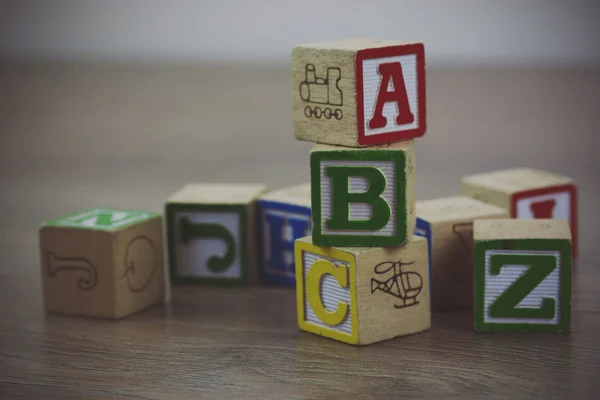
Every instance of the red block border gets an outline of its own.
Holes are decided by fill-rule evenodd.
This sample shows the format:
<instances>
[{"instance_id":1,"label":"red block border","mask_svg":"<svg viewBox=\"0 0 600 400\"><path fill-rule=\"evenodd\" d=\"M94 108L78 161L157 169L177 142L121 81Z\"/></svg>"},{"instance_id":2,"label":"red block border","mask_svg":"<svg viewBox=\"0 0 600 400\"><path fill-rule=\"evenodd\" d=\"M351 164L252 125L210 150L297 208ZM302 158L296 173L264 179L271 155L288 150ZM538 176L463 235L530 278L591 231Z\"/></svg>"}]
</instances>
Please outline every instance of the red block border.
<instances>
[{"instance_id":1,"label":"red block border","mask_svg":"<svg viewBox=\"0 0 600 400\"><path fill-rule=\"evenodd\" d=\"M569 184L565 185L553 186L550 187L525 191L519 192L512 195L510 207L510 214L511 218L516 218L517 210L517 202L522 199L527 198L561 192L569 192L571 196L570 215L571 220L569 221L571 230L572 240L572 251L573 259L576 259L578 255L578 235L577 192L576 188L574 184Z\"/></svg>"},{"instance_id":2,"label":"red block border","mask_svg":"<svg viewBox=\"0 0 600 400\"><path fill-rule=\"evenodd\" d=\"M357 52L355 64L356 78L356 96L358 139L358 144L364 146L384 144L420 137L424 135L426 131L426 83L425 62L424 45L421 43L413 44L369 49L361 50ZM369 136L365 136L364 125L364 107L363 74L362 62L366 59L371 59L414 54L417 56L417 99L419 118L419 126L414 129Z\"/></svg>"}]
</instances>

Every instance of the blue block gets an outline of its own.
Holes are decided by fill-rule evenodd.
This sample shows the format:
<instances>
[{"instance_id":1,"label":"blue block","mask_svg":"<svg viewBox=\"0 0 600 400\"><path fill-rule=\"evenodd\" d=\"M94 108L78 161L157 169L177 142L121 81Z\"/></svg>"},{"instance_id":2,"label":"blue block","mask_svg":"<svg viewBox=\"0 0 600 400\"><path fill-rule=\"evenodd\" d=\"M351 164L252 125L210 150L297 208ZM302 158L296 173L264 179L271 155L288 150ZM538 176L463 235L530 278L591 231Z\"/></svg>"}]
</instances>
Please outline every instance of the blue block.
<instances>
[{"instance_id":1,"label":"blue block","mask_svg":"<svg viewBox=\"0 0 600 400\"><path fill-rule=\"evenodd\" d=\"M431 290L433 287L432 261L432 237L430 225L428 222L418 217L416 221L416 226L414 234L420 236L427 238L428 254L429 267L430 283L430 298L431 296Z\"/></svg>"},{"instance_id":2,"label":"blue block","mask_svg":"<svg viewBox=\"0 0 600 400\"><path fill-rule=\"evenodd\" d=\"M311 211L308 207L267 200L257 200L258 217L257 224L260 268L263 282L271 284L295 286L294 240L311 234Z\"/></svg>"}]
</instances>

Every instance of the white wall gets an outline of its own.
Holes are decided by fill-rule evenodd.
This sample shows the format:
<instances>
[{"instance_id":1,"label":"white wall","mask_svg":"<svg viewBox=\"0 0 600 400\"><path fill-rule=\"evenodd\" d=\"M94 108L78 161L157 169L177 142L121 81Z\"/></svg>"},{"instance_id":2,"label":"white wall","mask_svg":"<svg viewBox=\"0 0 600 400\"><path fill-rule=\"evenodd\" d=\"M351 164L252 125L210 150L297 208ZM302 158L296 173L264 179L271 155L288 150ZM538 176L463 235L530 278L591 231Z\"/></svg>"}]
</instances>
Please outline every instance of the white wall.
<instances>
[{"instance_id":1,"label":"white wall","mask_svg":"<svg viewBox=\"0 0 600 400\"><path fill-rule=\"evenodd\" d=\"M164 1L154 0L66 0L60 1L0 0L0 56L81 59L244 61L276 63L287 63L291 46L297 43L361 36L425 41L429 65L534 64L586 66L591 63L600 64L600 1L508 0L330 0L248 0Z\"/></svg>"}]
</instances>

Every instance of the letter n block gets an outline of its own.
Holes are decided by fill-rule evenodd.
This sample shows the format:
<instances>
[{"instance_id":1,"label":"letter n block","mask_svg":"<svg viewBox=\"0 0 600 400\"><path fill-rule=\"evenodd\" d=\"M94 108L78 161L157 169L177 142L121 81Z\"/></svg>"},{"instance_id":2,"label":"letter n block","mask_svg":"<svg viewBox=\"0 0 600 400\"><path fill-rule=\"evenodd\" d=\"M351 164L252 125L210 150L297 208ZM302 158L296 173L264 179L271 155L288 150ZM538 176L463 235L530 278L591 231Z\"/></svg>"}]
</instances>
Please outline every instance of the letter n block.
<instances>
[{"instance_id":1,"label":"letter n block","mask_svg":"<svg viewBox=\"0 0 600 400\"><path fill-rule=\"evenodd\" d=\"M189 184L168 198L165 207L170 276L172 283L206 283L240 285L254 284L259 278L256 255L255 212L257 198L267 190L266 185L252 184L210 184Z\"/></svg>"},{"instance_id":2,"label":"letter n block","mask_svg":"<svg viewBox=\"0 0 600 400\"><path fill-rule=\"evenodd\" d=\"M311 237L298 239L295 246L296 270L297 315L300 329L315 334L350 344L365 345L426 330L431 326L427 245L426 239L415 236L407 245L393 248L347 248L314 246Z\"/></svg>"},{"instance_id":3,"label":"letter n block","mask_svg":"<svg viewBox=\"0 0 600 400\"><path fill-rule=\"evenodd\" d=\"M44 222L39 232L43 296L47 313L115 319L122 318L163 301L165 292L165 277L163 269L163 233L161 216L151 212L92 208Z\"/></svg>"},{"instance_id":4,"label":"letter n block","mask_svg":"<svg viewBox=\"0 0 600 400\"><path fill-rule=\"evenodd\" d=\"M296 239L310 235L311 230L310 183L285 188L267 193L260 197L257 203L258 209L258 218L259 264L261 265L262 279L264 283L283 285L295 285L294 243Z\"/></svg>"},{"instance_id":5,"label":"letter n block","mask_svg":"<svg viewBox=\"0 0 600 400\"><path fill-rule=\"evenodd\" d=\"M292 77L293 115L295 137L299 140L352 147L362 147L389 143L423 136L426 131L426 98L424 45L420 43L407 43L391 40L348 39L338 41L315 43L295 46L291 54Z\"/></svg>"},{"instance_id":6,"label":"letter n block","mask_svg":"<svg viewBox=\"0 0 600 400\"><path fill-rule=\"evenodd\" d=\"M417 227L414 234L427 237L430 250L431 297L432 311L444 311L472 306L473 296L473 223L475 219L492 218L508 218L508 213L505 209L476 200L466 196L453 196L444 198L416 201Z\"/></svg>"},{"instance_id":7,"label":"letter n block","mask_svg":"<svg viewBox=\"0 0 600 400\"><path fill-rule=\"evenodd\" d=\"M414 139L382 146L375 146L364 148L350 148L319 144L314 146L310 155L313 232L312 237L315 244L321 246L356 246L360 247L401 246L412 236L415 226L415 166Z\"/></svg>"},{"instance_id":8,"label":"letter n block","mask_svg":"<svg viewBox=\"0 0 600 400\"><path fill-rule=\"evenodd\" d=\"M569 222L571 230L573 245L573 258L576 259L578 254L578 202L577 190L574 180L568 177L544 171L527 168L515 168L465 176L461 182L461 193L479 200L505 208L509 211L511 218L526 219L544 218L565 220Z\"/></svg>"},{"instance_id":9,"label":"letter n block","mask_svg":"<svg viewBox=\"0 0 600 400\"><path fill-rule=\"evenodd\" d=\"M475 289L474 306L475 330L485 332L550 332L569 331L571 323L571 293L572 261L571 234L567 221L546 219L525 220L521 219L483 219L474 222L474 239Z\"/></svg>"}]
</instances>

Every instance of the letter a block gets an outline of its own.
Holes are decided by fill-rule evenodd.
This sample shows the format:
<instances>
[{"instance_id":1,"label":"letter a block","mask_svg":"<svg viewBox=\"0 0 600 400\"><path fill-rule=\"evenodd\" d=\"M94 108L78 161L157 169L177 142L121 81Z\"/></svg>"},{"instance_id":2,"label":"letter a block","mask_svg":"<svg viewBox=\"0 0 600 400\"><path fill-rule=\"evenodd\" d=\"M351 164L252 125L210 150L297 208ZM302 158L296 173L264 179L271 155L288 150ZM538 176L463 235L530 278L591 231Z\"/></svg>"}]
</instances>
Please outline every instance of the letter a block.
<instances>
[{"instance_id":1,"label":"letter a block","mask_svg":"<svg viewBox=\"0 0 600 400\"><path fill-rule=\"evenodd\" d=\"M365 345L426 330L431 327L427 242L423 237L414 237L406 246L390 248L326 248L313 245L311 237L297 239L295 247L297 308L299 326L302 330L350 344Z\"/></svg>"},{"instance_id":2,"label":"letter a block","mask_svg":"<svg viewBox=\"0 0 600 400\"><path fill-rule=\"evenodd\" d=\"M315 245L324 246L378 247L404 245L413 234L415 226L415 166L414 139L388 145L363 148L348 148L319 144L314 146L310 155L313 232L312 237Z\"/></svg>"},{"instance_id":3,"label":"letter a block","mask_svg":"<svg viewBox=\"0 0 600 400\"><path fill-rule=\"evenodd\" d=\"M295 46L291 54L292 75L293 115L295 137L299 140L352 147L362 147L389 143L423 136L426 131L426 99L424 46L420 43L406 43L392 40L349 39L337 41L307 44Z\"/></svg>"},{"instance_id":4,"label":"letter a block","mask_svg":"<svg viewBox=\"0 0 600 400\"><path fill-rule=\"evenodd\" d=\"M88 209L44 222L39 232L43 296L47 313L115 319L122 318L163 301L165 292L165 275L163 269L163 244L162 217L156 213L107 209Z\"/></svg>"},{"instance_id":5,"label":"letter a block","mask_svg":"<svg viewBox=\"0 0 600 400\"><path fill-rule=\"evenodd\" d=\"M502 207L508 210L511 218L524 219L544 218L565 220L569 222L571 230L573 245L573 258L577 259L578 249L578 214L577 191L574 180L568 177L539 170L527 168L514 168L473 175L464 177L461 182L461 193L488 203Z\"/></svg>"},{"instance_id":6,"label":"letter a block","mask_svg":"<svg viewBox=\"0 0 600 400\"><path fill-rule=\"evenodd\" d=\"M266 186L255 184L190 184L173 194L167 201L165 207L171 283L207 283L241 285L248 285L256 282L259 277L256 259L255 210L257 198L267 190Z\"/></svg>"},{"instance_id":7,"label":"letter a block","mask_svg":"<svg viewBox=\"0 0 600 400\"><path fill-rule=\"evenodd\" d=\"M505 209L484 203L466 196L455 196L416 202L417 226L415 234L427 237L430 251L431 295L432 311L443 311L472 306L473 296L473 221L477 219L490 218L508 218L508 213Z\"/></svg>"},{"instance_id":8,"label":"letter a block","mask_svg":"<svg viewBox=\"0 0 600 400\"><path fill-rule=\"evenodd\" d=\"M485 332L550 332L569 331L571 323L571 286L572 262L571 235L568 223L563 220L539 219L534 220L512 219L483 219L474 222L475 258L475 291L474 306L475 330Z\"/></svg>"},{"instance_id":9,"label":"letter a block","mask_svg":"<svg viewBox=\"0 0 600 400\"><path fill-rule=\"evenodd\" d=\"M258 209L258 223L259 257L263 282L272 284L295 285L294 240L309 235L311 230L310 183L285 188L268 193L260 197L257 203Z\"/></svg>"}]
</instances>

